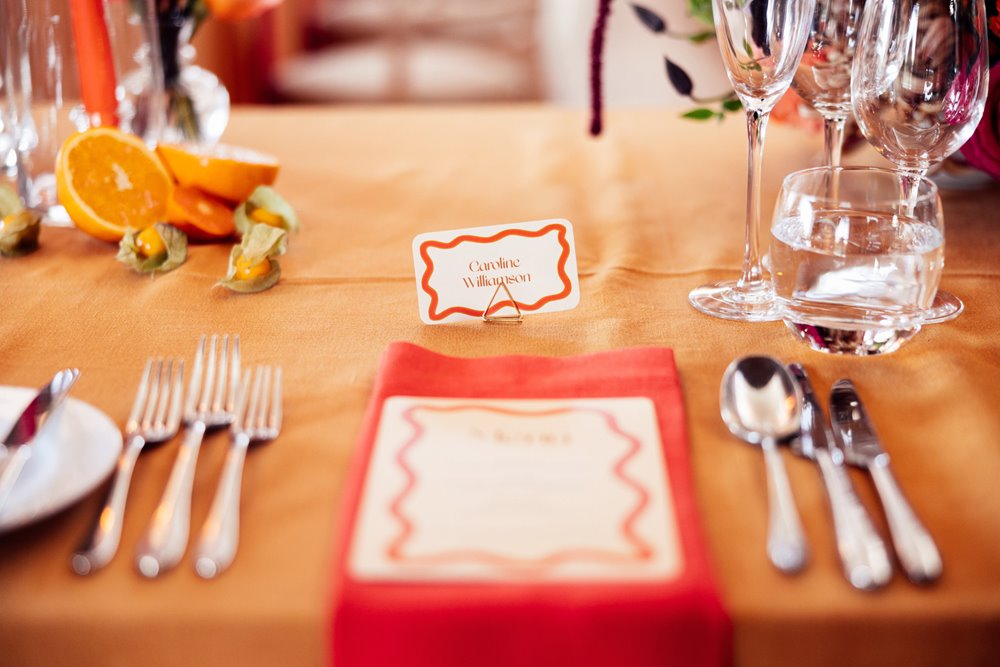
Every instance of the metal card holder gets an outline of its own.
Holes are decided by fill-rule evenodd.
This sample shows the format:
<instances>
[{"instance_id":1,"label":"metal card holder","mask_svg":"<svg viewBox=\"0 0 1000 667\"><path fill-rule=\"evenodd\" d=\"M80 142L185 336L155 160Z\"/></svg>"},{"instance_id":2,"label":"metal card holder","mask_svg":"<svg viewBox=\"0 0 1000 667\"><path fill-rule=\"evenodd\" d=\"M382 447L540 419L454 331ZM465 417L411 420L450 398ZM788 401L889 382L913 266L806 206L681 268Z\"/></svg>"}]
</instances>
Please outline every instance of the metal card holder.
<instances>
[{"instance_id":1,"label":"metal card holder","mask_svg":"<svg viewBox=\"0 0 1000 667\"><path fill-rule=\"evenodd\" d=\"M500 282L493 294L486 308L482 314L483 321L488 324L519 324L523 322L523 314L518 304L512 295L506 283ZM495 309L499 311L508 302L513 308L516 314L508 315L501 315L491 314L491 311ZM506 296L503 300L497 302L497 299L502 289Z\"/></svg>"}]
</instances>

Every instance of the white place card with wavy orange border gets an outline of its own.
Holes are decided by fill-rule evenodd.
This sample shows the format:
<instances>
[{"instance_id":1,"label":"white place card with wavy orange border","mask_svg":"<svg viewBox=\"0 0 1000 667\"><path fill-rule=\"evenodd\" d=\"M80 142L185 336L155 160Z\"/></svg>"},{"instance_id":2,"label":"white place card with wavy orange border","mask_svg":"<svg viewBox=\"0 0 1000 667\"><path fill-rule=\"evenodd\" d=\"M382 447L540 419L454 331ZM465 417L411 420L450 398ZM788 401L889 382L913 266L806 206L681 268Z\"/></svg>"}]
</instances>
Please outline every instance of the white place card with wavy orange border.
<instances>
[{"instance_id":1,"label":"white place card with wavy orange border","mask_svg":"<svg viewBox=\"0 0 1000 667\"><path fill-rule=\"evenodd\" d=\"M351 577L371 581L514 582L535 581L669 581L681 571L682 558L654 405L646 398L528 400L458 399L396 396L385 401L358 510L348 567Z\"/></svg>"},{"instance_id":2,"label":"white place card with wavy orange border","mask_svg":"<svg viewBox=\"0 0 1000 667\"><path fill-rule=\"evenodd\" d=\"M497 291L501 285L505 286L523 314L568 310L578 306L580 294L572 224L568 220L554 219L419 234L412 242L419 308L422 321L428 324L437 324L472 318L480 318L492 301L491 316L506 308L513 311L505 290Z\"/></svg>"}]
</instances>

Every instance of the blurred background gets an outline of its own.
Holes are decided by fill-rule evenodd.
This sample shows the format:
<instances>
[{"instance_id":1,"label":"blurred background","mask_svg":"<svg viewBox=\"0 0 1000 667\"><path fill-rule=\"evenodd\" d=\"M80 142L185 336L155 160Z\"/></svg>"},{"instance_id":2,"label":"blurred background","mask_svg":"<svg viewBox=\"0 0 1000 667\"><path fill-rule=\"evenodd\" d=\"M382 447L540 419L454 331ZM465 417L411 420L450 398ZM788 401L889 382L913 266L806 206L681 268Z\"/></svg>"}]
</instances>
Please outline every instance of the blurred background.
<instances>
[{"instance_id":1,"label":"blurred background","mask_svg":"<svg viewBox=\"0 0 1000 667\"><path fill-rule=\"evenodd\" d=\"M217 74L228 87L234 103L377 103L548 102L577 106L588 104L589 44L598 0L285 0L280 6L256 19L242 22L206 21L195 38L196 62ZM714 40L698 43L676 36L711 29L688 15L687 0L646 0L640 4L664 18L670 30L658 35L642 24L633 3L615 0L610 20L605 59L605 92L609 105L652 105L691 106L691 100L678 95L667 80L664 58L668 56L691 76L701 97L717 96L728 89Z\"/></svg>"}]
</instances>

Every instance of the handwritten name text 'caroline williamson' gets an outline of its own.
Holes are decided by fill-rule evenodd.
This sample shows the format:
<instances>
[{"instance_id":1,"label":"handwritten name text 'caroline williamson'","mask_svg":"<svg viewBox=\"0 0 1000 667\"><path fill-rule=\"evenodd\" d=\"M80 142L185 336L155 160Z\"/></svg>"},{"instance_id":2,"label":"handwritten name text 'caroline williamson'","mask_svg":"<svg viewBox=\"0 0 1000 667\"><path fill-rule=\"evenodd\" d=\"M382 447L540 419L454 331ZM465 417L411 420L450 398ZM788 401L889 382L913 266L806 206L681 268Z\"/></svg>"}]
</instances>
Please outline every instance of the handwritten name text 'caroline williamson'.
<instances>
[{"instance_id":1,"label":"handwritten name text 'caroline williamson'","mask_svg":"<svg viewBox=\"0 0 1000 667\"><path fill-rule=\"evenodd\" d=\"M528 273L512 273L501 275L486 275L486 273L509 269L518 269L522 263L519 258L507 258L502 256L495 259L485 260L474 260L469 263L468 268L473 275L461 278L467 288L493 287L503 284L515 284L532 282L532 275Z\"/></svg>"}]
</instances>

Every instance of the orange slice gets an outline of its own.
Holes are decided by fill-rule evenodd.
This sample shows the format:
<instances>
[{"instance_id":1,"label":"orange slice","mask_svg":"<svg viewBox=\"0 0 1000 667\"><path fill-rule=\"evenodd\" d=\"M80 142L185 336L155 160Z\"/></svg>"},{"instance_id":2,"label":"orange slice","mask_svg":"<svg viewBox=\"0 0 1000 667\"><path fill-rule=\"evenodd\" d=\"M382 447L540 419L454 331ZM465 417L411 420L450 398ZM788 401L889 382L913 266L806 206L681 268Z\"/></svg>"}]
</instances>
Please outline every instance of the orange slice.
<instances>
[{"instance_id":1,"label":"orange slice","mask_svg":"<svg viewBox=\"0 0 1000 667\"><path fill-rule=\"evenodd\" d=\"M235 232L233 210L222 201L193 187L181 185L175 187L168 202L167 220L194 240L209 241L222 239L232 236Z\"/></svg>"},{"instance_id":2,"label":"orange slice","mask_svg":"<svg viewBox=\"0 0 1000 667\"><path fill-rule=\"evenodd\" d=\"M161 145L156 149L180 185L191 186L234 203L242 202L250 196L257 186L273 184L280 166L277 158L245 148L222 145L203 147L191 145Z\"/></svg>"},{"instance_id":3,"label":"orange slice","mask_svg":"<svg viewBox=\"0 0 1000 667\"><path fill-rule=\"evenodd\" d=\"M72 136L64 143L58 155L55 168L58 198L77 227L98 239L117 243L123 236L127 227L143 229L164 218L173 183L169 173L157 157L140 138L110 127L98 127Z\"/></svg>"}]
</instances>

